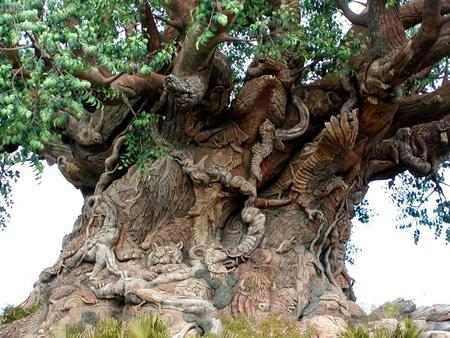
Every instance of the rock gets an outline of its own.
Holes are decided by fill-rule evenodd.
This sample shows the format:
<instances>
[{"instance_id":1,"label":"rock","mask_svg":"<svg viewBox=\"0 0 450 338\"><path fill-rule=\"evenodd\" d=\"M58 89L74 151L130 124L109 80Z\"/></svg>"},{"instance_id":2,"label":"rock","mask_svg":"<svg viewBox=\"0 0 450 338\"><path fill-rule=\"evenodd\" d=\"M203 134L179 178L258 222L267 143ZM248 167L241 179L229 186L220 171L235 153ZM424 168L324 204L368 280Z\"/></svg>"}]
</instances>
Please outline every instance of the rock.
<instances>
[{"instance_id":1,"label":"rock","mask_svg":"<svg viewBox=\"0 0 450 338\"><path fill-rule=\"evenodd\" d=\"M385 318L380 320L374 321L367 323L367 330L372 331L380 329L388 329L392 331L396 328L399 323L399 321L395 319L389 318Z\"/></svg>"},{"instance_id":2,"label":"rock","mask_svg":"<svg viewBox=\"0 0 450 338\"><path fill-rule=\"evenodd\" d=\"M427 328L425 328L429 331L443 331L450 332L450 321L443 321L439 322L431 321L427 321Z\"/></svg>"},{"instance_id":3,"label":"rock","mask_svg":"<svg viewBox=\"0 0 450 338\"><path fill-rule=\"evenodd\" d=\"M348 301L349 309L352 319L353 318L359 319L366 316L366 314L362 308L356 303L352 301Z\"/></svg>"},{"instance_id":4,"label":"rock","mask_svg":"<svg viewBox=\"0 0 450 338\"><path fill-rule=\"evenodd\" d=\"M450 338L450 334L449 332L441 331L427 331L423 333L422 333L420 337L421 338Z\"/></svg>"},{"instance_id":5,"label":"rock","mask_svg":"<svg viewBox=\"0 0 450 338\"><path fill-rule=\"evenodd\" d=\"M320 307L319 313L326 315L333 315L340 316L349 317L352 315L349 311L349 307L347 299L342 295L344 294L339 294L335 292L328 292L323 294L319 298L319 309Z\"/></svg>"},{"instance_id":6,"label":"rock","mask_svg":"<svg viewBox=\"0 0 450 338\"><path fill-rule=\"evenodd\" d=\"M429 321L439 322L444 321L450 321L450 304L437 304L435 305L418 307L415 311L411 313L411 318L416 319L423 319Z\"/></svg>"},{"instance_id":7,"label":"rock","mask_svg":"<svg viewBox=\"0 0 450 338\"><path fill-rule=\"evenodd\" d=\"M308 328L314 328L314 338L334 338L347 329L347 322L343 319L339 317L327 316L316 316L300 321L300 327L302 331L306 330Z\"/></svg>"},{"instance_id":8,"label":"rock","mask_svg":"<svg viewBox=\"0 0 450 338\"><path fill-rule=\"evenodd\" d=\"M408 316L416 310L416 304L411 300L406 300L402 298L398 298L393 301L385 303L373 311L370 315L375 317L373 318L381 318L379 319L390 317L403 317Z\"/></svg>"},{"instance_id":9,"label":"rock","mask_svg":"<svg viewBox=\"0 0 450 338\"><path fill-rule=\"evenodd\" d=\"M427 322L424 320L413 320L413 322L420 330L425 331L427 330Z\"/></svg>"}]
</instances>

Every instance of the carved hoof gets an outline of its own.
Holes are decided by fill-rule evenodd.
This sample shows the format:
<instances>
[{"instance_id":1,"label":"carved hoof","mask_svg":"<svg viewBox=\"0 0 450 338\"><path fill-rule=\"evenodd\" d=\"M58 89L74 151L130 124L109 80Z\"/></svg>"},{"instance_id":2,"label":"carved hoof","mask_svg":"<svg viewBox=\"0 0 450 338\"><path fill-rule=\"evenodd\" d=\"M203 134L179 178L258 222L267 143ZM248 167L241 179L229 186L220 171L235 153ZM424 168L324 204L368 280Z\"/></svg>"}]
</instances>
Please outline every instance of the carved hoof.
<instances>
[{"instance_id":1,"label":"carved hoof","mask_svg":"<svg viewBox=\"0 0 450 338\"><path fill-rule=\"evenodd\" d=\"M127 249L129 250L124 250L117 253L116 254L117 259L122 262L124 262L135 259L139 259L143 257L143 254L141 250L137 249Z\"/></svg>"},{"instance_id":2,"label":"carved hoof","mask_svg":"<svg viewBox=\"0 0 450 338\"><path fill-rule=\"evenodd\" d=\"M142 278L146 281L151 281L155 279L156 277L157 279L158 274L156 272L150 271L144 271L142 274Z\"/></svg>"}]
</instances>

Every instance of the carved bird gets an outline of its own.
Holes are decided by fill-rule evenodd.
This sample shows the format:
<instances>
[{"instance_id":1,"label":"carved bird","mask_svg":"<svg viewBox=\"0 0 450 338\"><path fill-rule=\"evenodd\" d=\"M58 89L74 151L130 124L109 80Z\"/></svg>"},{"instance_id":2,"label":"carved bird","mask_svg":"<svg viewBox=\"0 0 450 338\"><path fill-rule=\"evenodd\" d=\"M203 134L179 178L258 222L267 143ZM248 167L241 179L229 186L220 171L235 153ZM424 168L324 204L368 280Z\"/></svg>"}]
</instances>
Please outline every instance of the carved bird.
<instances>
[{"instance_id":1,"label":"carved bird","mask_svg":"<svg viewBox=\"0 0 450 338\"><path fill-rule=\"evenodd\" d=\"M357 109L350 112L345 112L336 117L332 116L329 122L326 122L324 128L311 143L306 145L302 150L300 154L299 159L292 163L291 168L293 177L290 195L294 202L303 206L309 217L316 215L318 210L314 210L316 201L337 188L346 188L344 181L339 177L335 175L338 171L346 156L353 148L358 131Z\"/></svg>"}]
</instances>

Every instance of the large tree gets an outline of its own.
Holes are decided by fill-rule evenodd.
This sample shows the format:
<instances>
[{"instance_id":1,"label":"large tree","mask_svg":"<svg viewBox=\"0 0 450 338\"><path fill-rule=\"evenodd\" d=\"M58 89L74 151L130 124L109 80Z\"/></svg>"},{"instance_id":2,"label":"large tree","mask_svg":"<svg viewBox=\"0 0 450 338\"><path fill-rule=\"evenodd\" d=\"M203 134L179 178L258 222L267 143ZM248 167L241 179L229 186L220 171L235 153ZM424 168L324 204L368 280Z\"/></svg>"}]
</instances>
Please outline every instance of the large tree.
<instances>
[{"instance_id":1,"label":"large tree","mask_svg":"<svg viewBox=\"0 0 450 338\"><path fill-rule=\"evenodd\" d=\"M360 14L353 12L346 0L150 0L3 0L0 5L0 120L2 179L1 193L7 197L14 174L9 165L19 161L44 159L57 164L65 178L82 192L85 203L71 233L64 238L61 255L55 264L42 272L24 308L40 305L35 314L0 329L7 336L45 335L56 326L101 318L109 315L124 318L150 310L167 319L173 334L196 327L204 332L221 330L218 315L245 315L259 320L274 312L294 321L322 314L350 317L353 281L345 267L345 249L351 233L351 221L372 180L392 178L404 172L426 179L421 187L439 191L439 167L449 158L450 114L450 84L447 77L450 42L450 0L369 0ZM437 217L444 218L449 203L440 201ZM417 209L409 208L409 214L417 216ZM406 195L406 203L416 196Z\"/></svg>"}]
</instances>

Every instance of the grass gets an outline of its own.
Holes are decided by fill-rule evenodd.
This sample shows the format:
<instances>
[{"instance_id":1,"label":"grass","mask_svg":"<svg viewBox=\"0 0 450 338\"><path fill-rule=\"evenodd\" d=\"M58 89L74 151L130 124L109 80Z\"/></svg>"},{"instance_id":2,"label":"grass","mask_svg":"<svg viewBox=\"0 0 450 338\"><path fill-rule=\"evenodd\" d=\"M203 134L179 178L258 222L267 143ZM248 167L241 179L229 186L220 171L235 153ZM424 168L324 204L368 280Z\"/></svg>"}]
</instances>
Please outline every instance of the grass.
<instances>
[{"instance_id":1,"label":"grass","mask_svg":"<svg viewBox=\"0 0 450 338\"><path fill-rule=\"evenodd\" d=\"M53 338L169 338L169 333L163 322L155 316L150 314L139 316L125 322L111 318L107 318L101 321L94 327L90 327L78 325L74 326L68 326L54 333ZM226 317L222 319L225 329L223 333L219 335L209 334L204 337L208 338L310 338L315 337L313 328L301 333L299 327L296 323L288 321L277 315L272 315L258 324L243 316L239 316L236 318ZM340 338L418 338L422 331L415 325L411 319L406 319L399 323L395 329L382 329L368 330L363 324L358 326L349 326L347 330L338 336Z\"/></svg>"},{"instance_id":2,"label":"grass","mask_svg":"<svg viewBox=\"0 0 450 338\"><path fill-rule=\"evenodd\" d=\"M79 325L67 326L55 332L52 338L169 338L169 334L163 322L155 316L147 314L142 316L135 317L129 321L125 322L112 318L107 318L101 321L94 327L90 327ZM314 338L312 329L300 334L298 324L287 321L276 315L271 315L257 326L250 320L244 317L240 316L235 319L231 318L222 318L225 328L224 332L219 335L209 334L204 337L212 338Z\"/></svg>"},{"instance_id":3,"label":"grass","mask_svg":"<svg viewBox=\"0 0 450 338\"><path fill-rule=\"evenodd\" d=\"M412 321L411 319L407 318L403 322L403 326L400 322L394 330L384 329L378 329L370 331L363 326L349 326L347 330L338 336L340 338L418 338L422 332Z\"/></svg>"},{"instance_id":4,"label":"grass","mask_svg":"<svg viewBox=\"0 0 450 338\"><path fill-rule=\"evenodd\" d=\"M106 318L99 322L96 326L92 328L85 326L78 325L72 326L67 326L58 330L53 334L53 338L169 338L169 333L162 320L151 314L138 316L126 322L111 318Z\"/></svg>"},{"instance_id":5,"label":"grass","mask_svg":"<svg viewBox=\"0 0 450 338\"><path fill-rule=\"evenodd\" d=\"M248 337L257 338L312 338L314 333L312 329L306 330L305 332L301 333L297 324L293 322L284 319L274 313L257 325L246 317L240 316L234 319L229 317L221 318L224 324L225 330L222 335L214 335L210 334L205 337L209 338L250 338Z\"/></svg>"}]
</instances>

